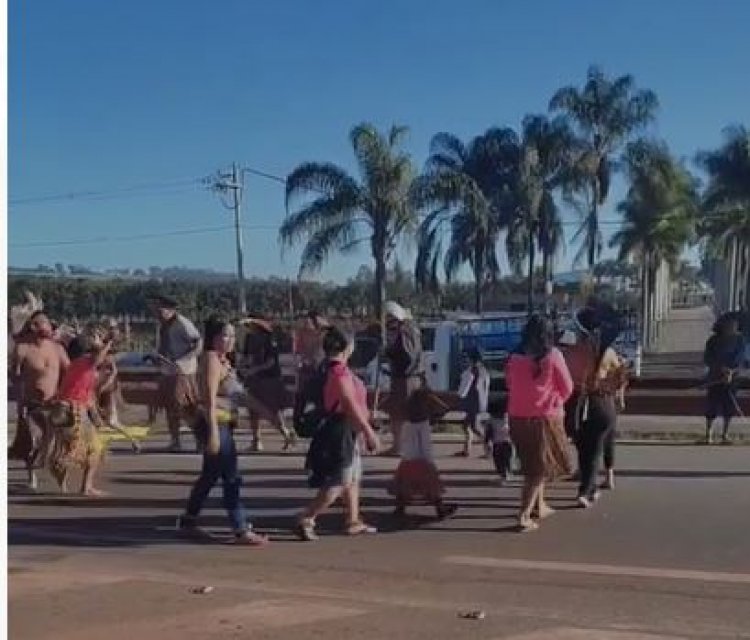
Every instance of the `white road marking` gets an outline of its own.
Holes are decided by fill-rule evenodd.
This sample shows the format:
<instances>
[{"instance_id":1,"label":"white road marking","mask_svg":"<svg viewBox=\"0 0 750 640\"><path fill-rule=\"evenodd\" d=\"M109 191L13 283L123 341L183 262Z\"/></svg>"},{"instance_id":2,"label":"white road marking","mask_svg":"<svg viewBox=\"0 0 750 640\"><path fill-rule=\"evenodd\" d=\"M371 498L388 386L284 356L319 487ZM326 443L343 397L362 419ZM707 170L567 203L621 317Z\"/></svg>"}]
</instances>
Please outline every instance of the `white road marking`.
<instances>
[{"instance_id":1,"label":"white road marking","mask_svg":"<svg viewBox=\"0 0 750 640\"><path fill-rule=\"evenodd\" d=\"M688 640L683 637L647 634L627 631L618 631L598 629L558 628L550 628L504 638L501 640Z\"/></svg>"},{"instance_id":2,"label":"white road marking","mask_svg":"<svg viewBox=\"0 0 750 640\"><path fill-rule=\"evenodd\" d=\"M512 569L590 574L613 576L666 579L719 583L750 584L750 574L664 568L624 566L616 565L546 561L465 556L446 556L440 561L447 564L502 569Z\"/></svg>"}]
</instances>

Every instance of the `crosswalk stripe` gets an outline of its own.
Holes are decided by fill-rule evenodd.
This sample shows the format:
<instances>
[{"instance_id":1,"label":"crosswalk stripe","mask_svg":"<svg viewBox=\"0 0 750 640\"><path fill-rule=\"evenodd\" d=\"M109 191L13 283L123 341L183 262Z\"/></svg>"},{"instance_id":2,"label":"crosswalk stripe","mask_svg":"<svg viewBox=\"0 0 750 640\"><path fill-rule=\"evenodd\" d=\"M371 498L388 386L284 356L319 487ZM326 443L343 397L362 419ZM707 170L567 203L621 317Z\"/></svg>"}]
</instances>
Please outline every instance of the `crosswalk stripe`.
<instances>
[{"instance_id":1,"label":"crosswalk stripe","mask_svg":"<svg viewBox=\"0 0 750 640\"><path fill-rule=\"evenodd\" d=\"M446 564L502 569L511 569L578 573L613 576L682 580L717 583L750 584L750 574L666 568L628 566L569 562L463 556L448 556L441 559Z\"/></svg>"},{"instance_id":2,"label":"crosswalk stripe","mask_svg":"<svg viewBox=\"0 0 750 640\"><path fill-rule=\"evenodd\" d=\"M596 629L560 628L548 628L541 630L505 638L501 640L687 640L682 637L639 633L637 632Z\"/></svg>"}]
</instances>

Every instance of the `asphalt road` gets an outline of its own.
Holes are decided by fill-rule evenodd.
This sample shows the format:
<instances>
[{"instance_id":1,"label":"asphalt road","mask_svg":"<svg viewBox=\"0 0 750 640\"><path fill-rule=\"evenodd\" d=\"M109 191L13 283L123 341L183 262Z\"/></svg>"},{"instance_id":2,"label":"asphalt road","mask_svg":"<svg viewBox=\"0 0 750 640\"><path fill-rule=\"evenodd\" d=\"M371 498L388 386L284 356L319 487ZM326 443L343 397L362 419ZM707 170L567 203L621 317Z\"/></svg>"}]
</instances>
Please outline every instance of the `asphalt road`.
<instances>
[{"instance_id":1,"label":"asphalt road","mask_svg":"<svg viewBox=\"0 0 750 640\"><path fill-rule=\"evenodd\" d=\"M338 535L339 513L320 521L326 537L314 544L297 543L288 530L309 492L301 475L302 456L270 454L241 458L246 480L243 496L258 528L270 533L274 542L262 551L223 545L191 545L177 538L172 528L200 463L197 455L130 454L119 448L109 459L103 483L112 497L92 500L56 496L45 477L41 495L26 495L18 486L23 474L14 466L10 473L9 538L9 637L15 640L223 638L420 638L648 640L663 638L750 638L750 448L641 445L619 446L619 484L592 511L573 509L574 486L565 482L551 489L551 502L559 510L537 533L517 534L513 529L519 490L517 479L501 489L486 460L452 458L455 445L442 444L437 448L450 498L461 507L455 518L439 524L429 519L430 510L418 507L406 527L400 529L390 515L393 505L385 489L396 460L367 458L364 500L365 513L383 532L367 539ZM206 512L206 524L220 534L226 531L218 489ZM211 593L191 593L195 587L213 586ZM482 610L484 620L461 617Z\"/></svg>"}]
</instances>

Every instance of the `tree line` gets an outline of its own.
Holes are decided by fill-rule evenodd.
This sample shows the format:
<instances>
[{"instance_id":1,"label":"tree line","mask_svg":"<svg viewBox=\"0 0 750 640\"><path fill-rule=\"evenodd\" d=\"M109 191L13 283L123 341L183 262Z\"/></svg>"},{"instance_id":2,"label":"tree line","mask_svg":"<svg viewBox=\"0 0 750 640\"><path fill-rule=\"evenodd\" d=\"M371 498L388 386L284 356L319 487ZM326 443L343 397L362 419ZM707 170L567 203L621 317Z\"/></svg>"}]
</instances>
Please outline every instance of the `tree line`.
<instances>
[{"instance_id":1,"label":"tree line","mask_svg":"<svg viewBox=\"0 0 750 640\"><path fill-rule=\"evenodd\" d=\"M219 312L234 318L237 307L237 284L231 280L215 281L180 279L126 280L122 279L22 276L10 275L8 279L8 305L21 304L26 291L31 291L43 300L45 308L53 318L61 321L84 320L106 316L141 318L149 315L148 301L158 293L175 297L184 313L197 321L203 321L210 313ZM249 313L274 318L290 318L314 309L334 317L375 318L372 296L375 275L369 267L363 265L356 275L344 284L276 279L252 279L246 282L246 289ZM473 303L473 286L469 283L454 282L442 287L439 295L424 291L417 286L414 274L397 262L387 273L388 290L392 297L422 316L439 315L447 311L471 310ZM509 276L499 278L488 287L485 293L488 305L495 309L525 309L526 280L521 277ZM632 278L635 274L633 267L612 260L597 265L596 273L603 279L598 288L600 294L614 298L617 294L608 281L613 278ZM558 285L556 291L560 299L578 294L578 284ZM622 294L617 301L622 306L633 305L633 298Z\"/></svg>"}]
</instances>

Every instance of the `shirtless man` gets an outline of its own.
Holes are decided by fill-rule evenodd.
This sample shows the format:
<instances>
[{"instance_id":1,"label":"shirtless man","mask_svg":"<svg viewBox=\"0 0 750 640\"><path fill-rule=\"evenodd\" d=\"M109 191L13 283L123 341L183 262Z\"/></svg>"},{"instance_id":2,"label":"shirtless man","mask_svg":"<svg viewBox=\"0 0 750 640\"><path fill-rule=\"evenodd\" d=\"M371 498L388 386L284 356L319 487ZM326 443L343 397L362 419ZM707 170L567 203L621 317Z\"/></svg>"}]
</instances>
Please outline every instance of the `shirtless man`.
<instances>
[{"instance_id":1,"label":"shirtless man","mask_svg":"<svg viewBox=\"0 0 750 640\"><path fill-rule=\"evenodd\" d=\"M37 478L34 470L47 427L50 405L57 393L61 377L69 365L69 359L62 345L53 339L53 328L49 319L42 310L33 313L27 322L27 329L15 344L11 359L11 376L18 390L17 413L18 417L16 435L9 452L10 459L22 460L25 464L28 474L28 485L30 489L37 489Z\"/></svg>"}]
</instances>

